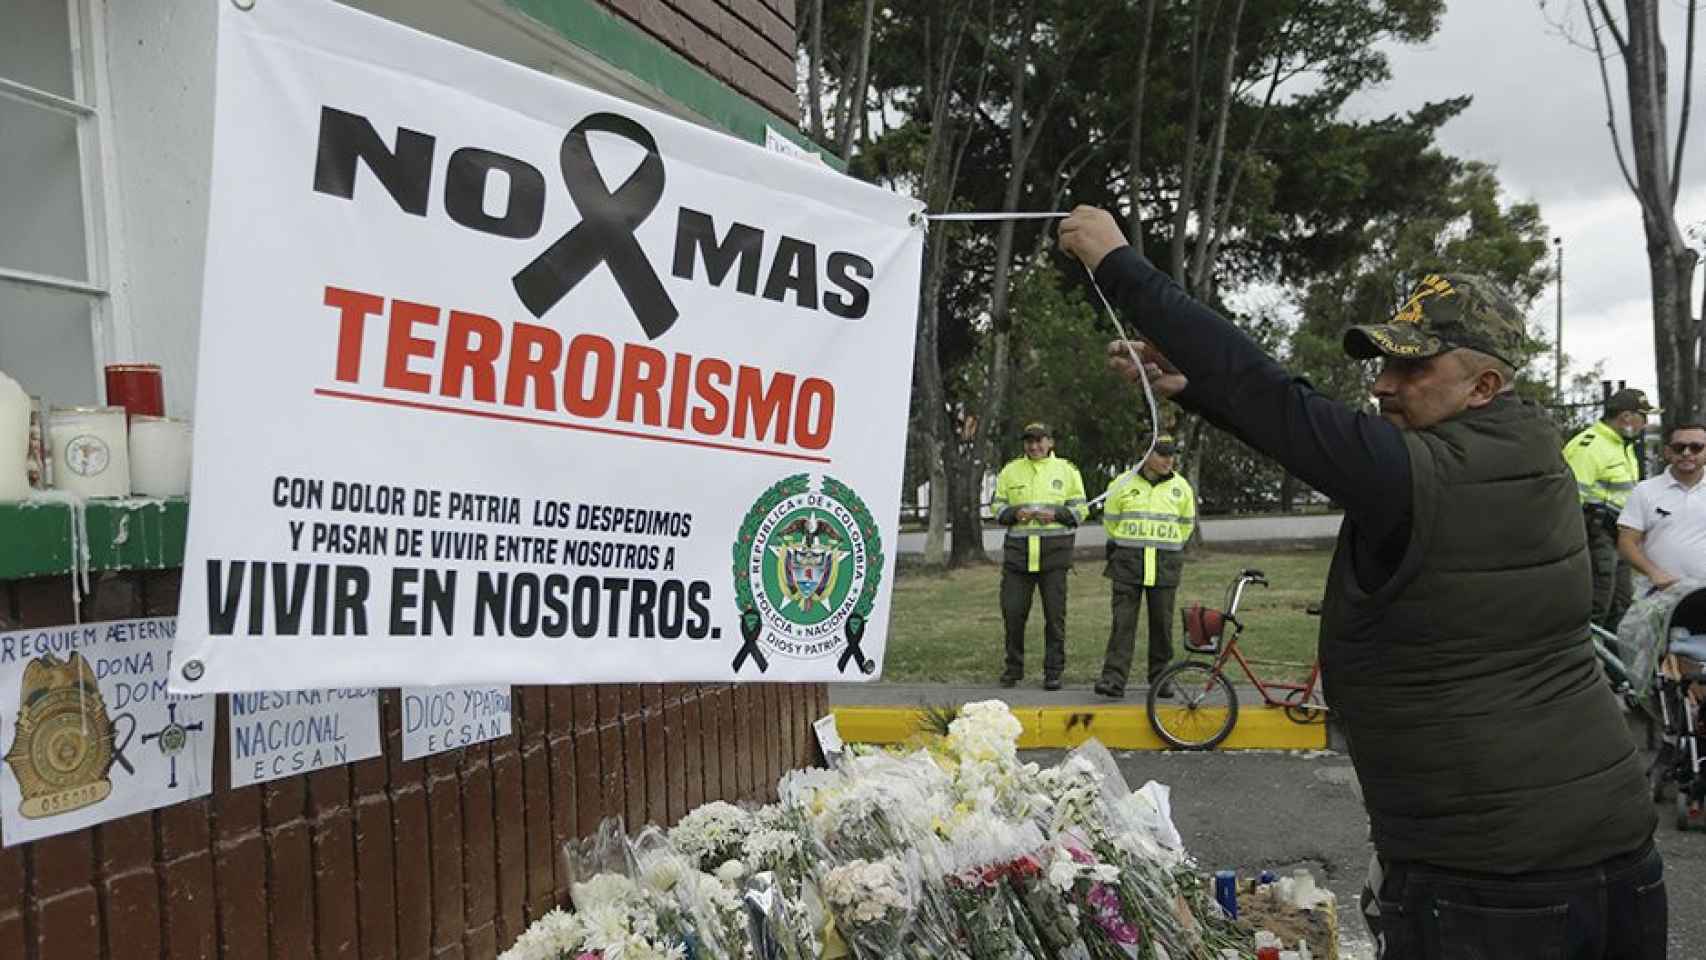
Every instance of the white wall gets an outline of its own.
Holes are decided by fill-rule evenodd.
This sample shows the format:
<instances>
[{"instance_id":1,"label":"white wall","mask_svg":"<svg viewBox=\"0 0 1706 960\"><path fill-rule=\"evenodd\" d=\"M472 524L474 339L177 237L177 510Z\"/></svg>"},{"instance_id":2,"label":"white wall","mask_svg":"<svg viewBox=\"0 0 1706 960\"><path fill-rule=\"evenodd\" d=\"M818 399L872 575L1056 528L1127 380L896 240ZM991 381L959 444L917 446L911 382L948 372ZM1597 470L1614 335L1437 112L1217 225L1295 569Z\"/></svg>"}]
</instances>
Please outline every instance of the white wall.
<instances>
[{"instance_id":1,"label":"white wall","mask_svg":"<svg viewBox=\"0 0 1706 960\"><path fill-rule=\"evenodd\" d=\"M169 414L190 416L193 403L211 153L216 6L230 0L108 0L104 5L117 183L124 245L124 302L134 336L136 360L159 362L164 367ZM698 119L647 86L615 70L546 29L508 10L500 0L343 0L353 6L478 49L694 120Z\"/></svg>"},{"instance_id":2,"label":"white wall","mask_svg":"<svg viewBox=\"0 0 1706 960\"><path fill-rule=\"evenodd\" d=\"M122 232L124 257L122 296L138 359L163 365L169 414L190 416L193 399L211 151L216 3L227 0L158 0L149 3L109 2L105 4L109 86L120 223L111 225Z\"/></svg>"}]
</instances>

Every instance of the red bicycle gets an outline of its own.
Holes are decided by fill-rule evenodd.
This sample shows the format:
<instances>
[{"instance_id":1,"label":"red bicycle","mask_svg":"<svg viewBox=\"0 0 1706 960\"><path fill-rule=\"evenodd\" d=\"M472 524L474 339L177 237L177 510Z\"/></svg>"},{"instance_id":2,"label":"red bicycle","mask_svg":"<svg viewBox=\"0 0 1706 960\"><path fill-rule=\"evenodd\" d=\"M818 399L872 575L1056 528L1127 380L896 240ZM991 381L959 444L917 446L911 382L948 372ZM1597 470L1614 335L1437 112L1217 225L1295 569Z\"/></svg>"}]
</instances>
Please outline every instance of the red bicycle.
<instances>
[{"instance_id":1,"label":"red bicycle","mask_svg":"<svg viewBox=\"0 0 1706 960\"><path fill-rule=\"evenodd\" d=\"M1189 659L1167 668L1148 689L1147 716L1157 735L1170 746L1180 749L1209 750L1224 741L1237 723L1239 705L1236 689L1226 673L1229 661L1235 661L1268 706L1280 707L1294 723L1324 723L1328 709L1321 695L1319 658L1312 665L1306 682L1265 681L1254 672L1253 665L1300 667L1304 665L1248 659L1237 644L1244 629L1237 612L1247 586L1253 585L1270 586L1261 570L1245 569L1227 591L1224 611L1193 605L1182 611L1185 630L1184 646L1192 654L1213 656L1212 660ZM1320 609L1311 607L1310 614L1318 614Z\"/></svg>"}]
</instances>

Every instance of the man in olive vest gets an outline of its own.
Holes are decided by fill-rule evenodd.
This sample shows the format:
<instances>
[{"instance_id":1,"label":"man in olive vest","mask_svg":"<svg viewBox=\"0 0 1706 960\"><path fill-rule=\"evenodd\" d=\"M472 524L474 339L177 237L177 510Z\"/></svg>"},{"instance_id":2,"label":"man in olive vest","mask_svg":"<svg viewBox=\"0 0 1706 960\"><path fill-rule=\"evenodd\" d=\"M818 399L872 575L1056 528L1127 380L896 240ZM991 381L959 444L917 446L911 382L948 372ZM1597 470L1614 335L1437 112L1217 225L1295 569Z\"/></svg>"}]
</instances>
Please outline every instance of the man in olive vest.
<instances>
[{"instance_id":1,"label":"man in olive vest","mask_svg":"<svg viewBox=\"0 0 1706 960\"><path fill-rule=\"evenodd\" d=\"M1200 303L1126 245L1117 222L1104 211L1080 206L1060 227L1060 246L1092 268L1095 282L1146 342L1110 344L1108 361L1131 378L1138 372L1127 351L1137 351L1156 391L1236 435L1347 509L1325 590L1320 654L1328 705L1345 732L1370 822L1375 854L1363 908L1385 960L1459 958L1602 960L1664 956L1667 907L1661 858L1652 842L1656 819L1639 755L1589 643L1590 569L1574 477L1559 456L1560 438L1543 411L1518 400L1511 387L1524 351L1523 316L1487 279L1448 273L1424 277L1389 322L1350 328L1343 342L1349 355L1383 362L1373 386L1378 416L1332 400L1285 370L1236 327Z\"/></svg>"},{"instance_id":2,"label":"man in olive vest","mask_svg":"<svg viewBox=\"0 0 1706 960\"><path fill-rule=\"evenodd\" d=\"M1618 553L1616 520L1641 476L1639 447L1650 413L1656 412L1640 389L1623 389L1611 395L1605 403L1604 417L1573 437L1563 448L1563 457L1576 478L1586 526L1592 573L1593 622L1613 632L1633 599L1631 565Z\"/></svg>"},{"instance_id":3,"label":"man in olive vest","mask_svg":"<svg viewBox=\"0 0 1706 960\"><path fill-rule=\"evenodd\" d=\"M998 476L990 508L997 522L1008 528L1004 545L1000 603L1005 627L1005 666L999 682L1005 687L1015 686L1023 676L1025 631L1034 591L1042 593L1045 644L1043 669L1045 690L1059 690L1065 663L1065 627L1068 575L1072 566L1075 530L1087 515L1087 502L1079 470L1069 462L1053 455L1053 439L1046 424L1031 421L1021 432L1025 455L1007 463Z\"/></svg>"},{"instance_id":4,"label":"man in olive vest","mask_svg":"<svg viewBox=\"0 0 1706 960\"><path fill-rule=\"evenodd\" d=\"M1183 566L1183 550L1194 529L1196 510L1194 493L1186 478L1173 472L1177 450L1172 434L1161 434L1144 464L1114 480L1103 504L1103 524L1107 537L1105 576L1111 580L1112 621L1101 678L1094 686L1095 693L1116 699L1123 698L1132 660L1140 605L1147 599L1148 611L1147 650L1147 679L1151 685L1172 660L1172 620L1176 593Z\"/></svg>"}]
</instances>

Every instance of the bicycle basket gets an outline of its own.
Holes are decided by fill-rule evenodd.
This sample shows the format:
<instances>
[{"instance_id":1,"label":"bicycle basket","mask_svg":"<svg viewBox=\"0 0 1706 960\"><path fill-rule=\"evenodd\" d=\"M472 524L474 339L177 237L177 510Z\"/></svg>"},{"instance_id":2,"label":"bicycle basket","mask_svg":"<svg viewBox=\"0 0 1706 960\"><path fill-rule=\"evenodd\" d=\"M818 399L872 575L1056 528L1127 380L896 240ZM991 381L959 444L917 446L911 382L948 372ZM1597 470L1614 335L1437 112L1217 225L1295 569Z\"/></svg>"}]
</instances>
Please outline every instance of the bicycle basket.
<instances>
[{"instance_id":1,"label":"bicycle basket","mask_svg":"<svg viewBox=\"0 0 1706 960\"><path fill-rule=\"evenodd\" d=\"M1218 652L1225 626L1225 617L1221 611L1192 603L1181 612L1184 624L1184 645L1187 650L1194 653L1212 654Z\"/></svg>"}]
</instances>

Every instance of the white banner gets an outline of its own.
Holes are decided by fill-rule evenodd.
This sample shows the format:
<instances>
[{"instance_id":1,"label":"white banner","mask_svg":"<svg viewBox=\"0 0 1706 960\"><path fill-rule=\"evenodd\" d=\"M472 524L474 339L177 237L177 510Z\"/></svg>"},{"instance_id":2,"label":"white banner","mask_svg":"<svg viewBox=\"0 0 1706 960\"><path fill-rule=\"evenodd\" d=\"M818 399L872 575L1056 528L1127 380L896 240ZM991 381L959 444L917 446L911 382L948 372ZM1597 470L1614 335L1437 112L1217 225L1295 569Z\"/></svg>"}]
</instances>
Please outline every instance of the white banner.
<instances>
[{"instance_id":1,"label":"white banner","mask_svg":"<svg viewBox=\"0 0 1706 960\"><path fill-rule=\"evenodd\" d=\"M200 354L194 489L182 594L178 684L191 691L500 683L869 679L881 670L893 572L922 242L911 199L322 0L220 7L214 159Z\"/></svg>"},{"instance_id":2,"label":"white banner","mask_svg":"<svg viewBox=\"0 0 1706 960\"><path fill-rule=\"evenodd\" d=\"M512 730L512 690L507 686L482 687L412 687L401 690L403 759L407 761L508 736Z\"/></svg>"},{"instance_id":3,"label":"white banner","mask_svg":"<svg viewBox=\"0 0 1706 960\"><path fill-rule=\"evenodd\" d=\"M226 702L232 789L355 762L377 756L382 752L377 689L327 689L323 690L277 691L232 694Z\"/></svg>"},{"instance_id":4,"label":"white banner","mask_svg":"<svg viewBox=\"0 0 1706 960\"><path fill-rule=\"evenodd\" d=\"M0 804L0 832L7 847L207 795L211 789L214 740L212 696L175 697L167 691L174 623L171 617L64 626L0 633Z\"/></svg>"}]
</instances>

